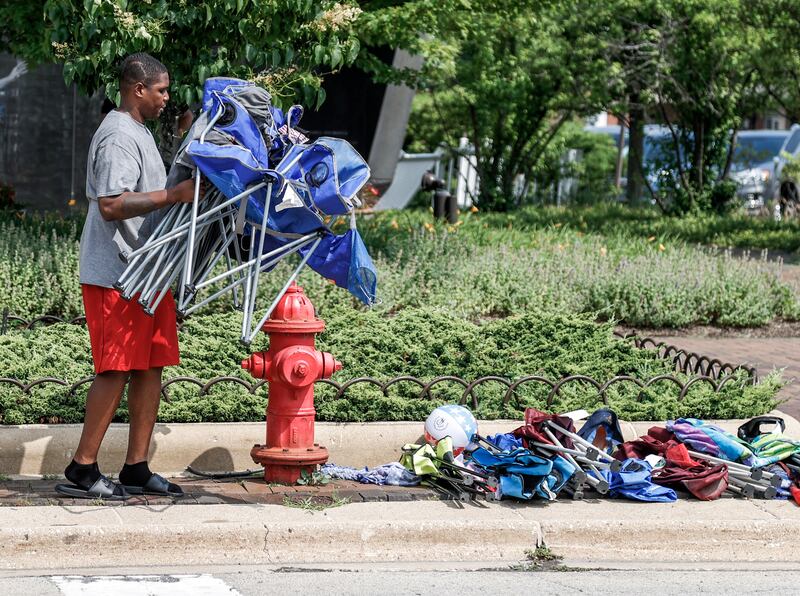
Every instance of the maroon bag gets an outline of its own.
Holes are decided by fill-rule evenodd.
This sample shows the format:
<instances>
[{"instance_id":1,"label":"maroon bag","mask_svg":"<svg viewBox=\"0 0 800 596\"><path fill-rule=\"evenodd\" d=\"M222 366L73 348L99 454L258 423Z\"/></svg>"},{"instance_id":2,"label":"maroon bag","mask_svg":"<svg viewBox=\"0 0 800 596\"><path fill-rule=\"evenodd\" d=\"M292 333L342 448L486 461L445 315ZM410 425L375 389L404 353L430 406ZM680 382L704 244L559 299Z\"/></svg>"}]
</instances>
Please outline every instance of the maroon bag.
<instances>
[{"instance_id":1,"label":"maroon bag","mask_svg":"<svg viewBox=\"0 0 800 596\"><path fill-rule=\"evenodd\" d=\"M522 439L524 446L529 449L528 440L549 444L554 444L542 430L542 423L549 420L560 426L571 433L576 433L572 418L546 413L534 408L526 408L524 417L525 425L516 429L511 433L517 438ZM555 430L551 430L552 433L563 446L569 449L574 449L574 445L571 438Z\"/></svg>"}]
</instances>

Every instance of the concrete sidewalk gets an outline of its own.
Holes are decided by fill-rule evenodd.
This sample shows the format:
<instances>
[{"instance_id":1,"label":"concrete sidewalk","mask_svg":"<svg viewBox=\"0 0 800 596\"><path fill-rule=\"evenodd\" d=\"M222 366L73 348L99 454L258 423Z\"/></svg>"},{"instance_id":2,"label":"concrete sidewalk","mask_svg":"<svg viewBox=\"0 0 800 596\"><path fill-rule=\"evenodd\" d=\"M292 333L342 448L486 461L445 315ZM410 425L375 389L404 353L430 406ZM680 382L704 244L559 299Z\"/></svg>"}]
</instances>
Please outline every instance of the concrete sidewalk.
<instances>
[{"instance_id":1,"label":"concrete sidewalk","mask_svg":"<svg viewBox=\"0 0 800 596\"><path fill-rule=\"evenodd\" d=\"M800 508L789 502L724 499L709 503L685 500L670 504L648 504L625 501L567 502L520 504L457 503L441 501L359 503L314 512L274 505L143 506L121 507L0 507L0 568L49 570L82 567L252 564L283 565L401 562L507 564L525 560L525 551L543 543L572 563L592 565L620 562L765 562L792 565L800 564Z\"/></svg>"}]
</instances>

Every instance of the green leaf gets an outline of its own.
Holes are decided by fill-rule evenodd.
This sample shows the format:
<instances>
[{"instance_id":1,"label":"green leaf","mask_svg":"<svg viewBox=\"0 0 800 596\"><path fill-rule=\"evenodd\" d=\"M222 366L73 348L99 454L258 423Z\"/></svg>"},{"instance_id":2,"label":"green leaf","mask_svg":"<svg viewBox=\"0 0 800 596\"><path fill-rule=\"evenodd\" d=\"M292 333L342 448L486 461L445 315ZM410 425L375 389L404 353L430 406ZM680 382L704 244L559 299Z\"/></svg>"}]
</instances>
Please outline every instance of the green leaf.
<instances>
[{"instance_id":1,"label":"green leaf","mask_svg":"<svg viewBox=\"0 0 800 596\"><path fill-rule=\"evenodd\" d=\"M285 63L287 64L291 64L293 60L295 53L292 47L287 47L285 53Z\"/></svg>"},{"instance_id":2,"label":"green leaf","mask_svg":"<svg viewBox=\"0 0 800 596\"><path fill-rule=\"evenodd\" d=\"M320 44L316 44L313 51L313 55L315 63L319 64L323 63L325 55L325 48Z\"/></svg>"},{"instance_id":3,"label":"green leaf","mask_svg":"<svg viewBox=\"0 0 800 596\"><path fill-rule=\"evenodd\" d=\"M212 19L212 10L210 6L211 5L206 4L205 6L206 12L206 17L205 24L208 24Z\"/></svg>"},{"instance_id":4,"label":"green leaf","mask_svg":"<svg viewBox=\"0 0 800 596\"><path fill-rule=\"evenodd\" d=\"M275 66L280 66L281 62L281 55L280 51L276 48L274 49L273 49L271 54L272 60L272 65Z\"/></svg>"},{"instance_id":5,"label":"green leaf","mask_svg":"<svg viewBox=\"0 0 800 596\"><path fill-rule=\"evenodd\" d=\"M101 54L107 61L110 60L114 53L115 47L114 49L113 42L109 39L105 39L101 44Z\"/></svg>"},{"instance_id":6,"label":"green leaf","mask_svg":"<svg viewBox=\"0 0 800 596\"><path fill-rule=\"evenodd\" d=\"M331 67L335 69L343 63L343 55L340 47L337 43L331 51Z\"/></svg>"},{"instance_id":7,"label":"green leaf","mask_svg":"<svg viewBox=\"0 0 800 596\"><path fill-rule=\"evenodd\" d=\"M63 77L67 84L71 84L73 82L74 78L75 71L73 63L69 62L65 62L63 66L62 73Z\"/></svg>"},{"instance_id":8,"label":"green leaf","mask_svg":"<svg viewBox=\"0 0 800 596\"><path fill-rule=\"evenodd\" d=\"M360 49L360 44L358 39L353 38L349 43L347 57L347 62L350 64L354 62L358 56Z\"/></svg>"},{"instance_id":9,"label":"green leaf","mask_svg":"<svg viewBox=\"0 0 800 596\"><path fill-rule=\"evenodd\" d=\"M317 99L316 101L315 110L319 110L319 109L325 100L326 98L326 92L324 88L320 87L317 92Z\"/></svg>"},{"instance_id":10,"label":"green leaf","mask_svg":"<svg viewBox=\"0 0 800 596\"><path fill-rule=\"evenodd\" d=\"M247 62L253 62L257 54L257 51L255 47L248 43L245 46L245 58Z\"/></svg>"},{"instance_id":11,"label":"green leaf","mask_svg":"<svg viewBox=\"0 0 800 596\"><path fill-rule=\"evenodd\" d=\"M209 70L208 65L202 64L198 66L198 78L200 83L203 84L209 76Z\"/></svg>"}]
</instances>

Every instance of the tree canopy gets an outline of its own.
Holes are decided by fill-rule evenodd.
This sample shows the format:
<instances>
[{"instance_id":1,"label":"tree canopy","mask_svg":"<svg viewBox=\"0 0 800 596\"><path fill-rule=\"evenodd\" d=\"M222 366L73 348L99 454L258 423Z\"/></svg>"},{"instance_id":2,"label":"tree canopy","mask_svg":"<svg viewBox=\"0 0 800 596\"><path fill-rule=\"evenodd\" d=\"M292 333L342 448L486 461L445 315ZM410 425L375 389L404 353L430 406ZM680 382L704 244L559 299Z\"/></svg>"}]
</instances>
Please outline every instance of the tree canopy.
<instances>
[{"instance_id":1,"label":"tree canopy","mask_svg":"<svg viewBox=\"0 0 800 596\"><path fill-rule=\"evenodd\" d=\"M452 143L465 134L474 148L481 185L477 203L486 209L508 210L525 201L526 186L542 172L553 172L554 149L564 146L563 124L605 109L631 121L631 164L641 159L641 123L646 119L666 126L672 173L655 189L643 175L631 182L648 186L651 195L665 210L684 212L712 207L730 167L732 141L746 116L779 107L794 119L800 117L800 51L795 41L800 31L797 1L793 0L341 0L29 0L0 4L0 18L5 24L0 47L33 63L52 62L63 64L65 78L86 93L102 90L113 99L117 96L116 66L125 54L148 50L169 67L173 95L183 107L197 101L207 77L223 75L253 79L268 88L279 105L297 102L316 107L325 100L322 78L352 64L371 73L377 81L409 83L422 92L426 141ZM425 58L421 70L393 70L372 51L382 47L404 48Z\"/></svg>"}]
</instances>

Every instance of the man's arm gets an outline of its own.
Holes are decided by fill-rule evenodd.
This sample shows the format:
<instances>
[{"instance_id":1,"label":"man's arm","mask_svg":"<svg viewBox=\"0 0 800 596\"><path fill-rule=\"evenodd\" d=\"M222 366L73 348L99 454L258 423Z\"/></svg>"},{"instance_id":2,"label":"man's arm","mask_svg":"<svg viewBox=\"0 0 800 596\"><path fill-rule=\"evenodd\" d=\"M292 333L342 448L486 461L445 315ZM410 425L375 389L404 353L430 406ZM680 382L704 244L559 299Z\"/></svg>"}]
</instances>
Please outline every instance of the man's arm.
<instances>
[{"instance_id":1,"label":"man's arm","mask_svg":"<svg viewBox=\"0 0 800 596\"><path fill-rule=\"evenodd\" d=\"M173 188L148 192L125 192L117 196L105 197L99 197L98 202L101 215L105 221L123 220L142 215L176 203L189 203L193 201L195 180L191 178L178 184ZM200 198L204 195L204 183L201 181Z\"/></svg>"}]
</instances>

